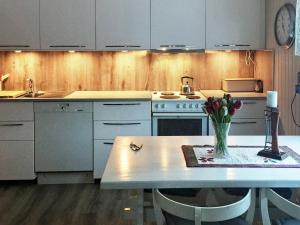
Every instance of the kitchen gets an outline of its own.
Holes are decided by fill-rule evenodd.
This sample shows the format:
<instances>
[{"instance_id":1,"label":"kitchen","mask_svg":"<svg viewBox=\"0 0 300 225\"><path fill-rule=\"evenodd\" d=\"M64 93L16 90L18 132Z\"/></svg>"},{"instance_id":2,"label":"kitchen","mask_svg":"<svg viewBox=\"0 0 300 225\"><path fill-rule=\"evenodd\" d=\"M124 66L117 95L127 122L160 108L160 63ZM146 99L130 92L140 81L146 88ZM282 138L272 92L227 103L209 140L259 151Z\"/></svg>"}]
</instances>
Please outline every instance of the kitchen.
<instances>
[{"instance_id":1,"label":"kitchen","mask_svg":"<svg viewBox=\"0 0 300 225\"><path fill-rule=\"evenodd\" d=\"M124 201L114 209L107 209L107 215L113 214L118 224L128 224L126 217L134 217L135 211L133 206L126 206L127 198L126 191L102 190L98 184L103 175L115 138L119 136L201 136L214 135L211 123L202 108L209 96L221 97L230 92L235 99L242 99L244 106L232 120L229 135L265 135L265 107L267 103L267 91L277 90L280 112L279 135L300 135L300 130L293 121L292 110L296 123L299 119L299 102L297 97L291 111L291 102L295 92L299 63L295 54L295 44L285 49L285 43L277 43L273 29L277 13L286 1L232 0L217 1L213 0L165 1L109 0L66 0L62 1L36 0L23 1L17 0L0 0L0 19L1 23L0 50L1 97L0 102L0 178L3 183L0 188L3 199L12 208L17 206L11 202L18 201L17 191L28 191L23 203L30 200L34 193L64 192L70 195L78 192L82 187L87 198L92 202L89 191L103 202L118 202L121 194ZM24 215L20 206L15 214L2 209L3 224L76 224L77 216L85 222L84 216L71 210L66 218L62 220L64 209L59 212L58 219L51 213L43 220L43 214L37 213L31 216L31 210L35 212L57 205L54 201L52 205L28 208ZM109 224L110 219L104 216L107 221L100 217L89 223ZM96 202L93 210L106 211L107 205ZM66 197L61 209L72 203L72 197ZM13 191L10 198L4 199L7 188ZM128 163L125 154L122 163L124 172ZM77 210L84 206L76 202ZM297 1L290 1L295 7ZM40 201L34 197L35 203Z\"/></svg>"}]
</instances>

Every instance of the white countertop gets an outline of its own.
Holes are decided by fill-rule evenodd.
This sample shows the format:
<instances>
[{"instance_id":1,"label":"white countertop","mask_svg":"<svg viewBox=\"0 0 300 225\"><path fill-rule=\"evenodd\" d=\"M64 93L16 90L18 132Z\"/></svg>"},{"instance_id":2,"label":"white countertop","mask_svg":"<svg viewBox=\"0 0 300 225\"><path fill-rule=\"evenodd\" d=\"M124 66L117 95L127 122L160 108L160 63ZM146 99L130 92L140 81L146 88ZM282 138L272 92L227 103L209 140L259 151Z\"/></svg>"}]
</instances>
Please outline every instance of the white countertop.
<instances>
[{"instance_id":1,"label":"white countertop","mask_svg":"<svg viewBox=\"0 0 300 225\"><path fill-rule=\"evenodd\" d=\"M190 145L213 144L213 137L200 136L196 137L182 137L117 137L113 147L103 176L101 182L101 188L108 189L130 189L159 188L186 188L209 187L300 187L300 168L187 168L183 154L181 149L181 145ZM256 145L264 145L264 136L231 136L229 139L229 144L234 145L243 145L247 144ZM300 154L300 136L279 136L279 144L288 146ZM130 142L137 144L143 144L143 148L139 151L135 152L129 149Z\"/></svg>"},{"instance_id":2,"label":"white countertop","mask_svg":"<svg viewBox=\"0 0 300 225\"><path fill-rule=\"evenodd\" d=\"M219 98L223 97L225 93L230 94L231 94L231 96L235 98L248 99L266 99L267 95L266 93L247 92L225 92L222 90L201 90L201 92L206 98L210 97L214 97Z\"/></svg>"},{"instance_id":3,"label":"white countertop","mask_svg":"<svg viewBox=\"0 0 300 225\"><path fill-rule=\"evenodd\" d=\"M132 100L132 99L137 100L141 99L142 100L151 100L151 92L149 91L76 91L64 97L64 99L89 99L93 100L97 99L102 100L100 99L111 100L116 100L120 99L121 100L125 99Z\"/></svg>"}]
</instances>

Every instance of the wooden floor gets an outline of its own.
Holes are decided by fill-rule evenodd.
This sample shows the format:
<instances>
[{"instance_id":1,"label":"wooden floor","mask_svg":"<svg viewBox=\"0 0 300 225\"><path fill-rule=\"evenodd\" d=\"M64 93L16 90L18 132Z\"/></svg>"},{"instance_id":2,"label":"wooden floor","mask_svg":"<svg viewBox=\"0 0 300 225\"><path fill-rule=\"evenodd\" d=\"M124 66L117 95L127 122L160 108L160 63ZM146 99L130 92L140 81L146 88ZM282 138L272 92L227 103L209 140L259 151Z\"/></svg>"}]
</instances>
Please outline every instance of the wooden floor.
<instances>
[{"instance_id":1,"label":"wooden floor","mask_svg":"<svg viewBox=\"0 0 300 225\"><path fill-rule=\"evenodd\" d=\"M99 184L61 185L46 185L24 184L13 185L9 184L0 184L0 225L128 225L133 224L132 221L123 219L126 214L123 210L127 203L128 195L128 191L114 191L100 190Z\"/></svg>"}]
</instances>

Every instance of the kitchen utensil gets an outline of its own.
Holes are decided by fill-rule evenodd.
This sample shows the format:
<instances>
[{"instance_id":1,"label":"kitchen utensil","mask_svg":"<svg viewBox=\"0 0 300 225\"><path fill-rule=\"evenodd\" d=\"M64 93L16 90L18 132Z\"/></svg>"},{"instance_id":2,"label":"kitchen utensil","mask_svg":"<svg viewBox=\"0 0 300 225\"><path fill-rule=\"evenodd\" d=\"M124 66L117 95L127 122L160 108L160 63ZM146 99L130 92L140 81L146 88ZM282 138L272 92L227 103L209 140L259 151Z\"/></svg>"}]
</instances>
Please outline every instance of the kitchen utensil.
<instances>
[{"instance_id":1,"label":"kitchen utensil","mask_svg":"<svg viewBox=\"0 0 300 225\"><path fill-rule=\"evenodd\" d=\"M262 80L258 80L256 81L255 92L259 93L263 93L263 81Z\"/></svg>"},{"instance_id":2,"label":"kitchen utensil","mask_svg":"<svg viewBox=\"0 0 300 225\"><path fill-rule=\"evenodd\" d=\"M192 77L187 76L183 76L182 78L181 76L181 94L184 95L192 95L194 94L193 85L192 87L194 78Z\"/></svg>"},{"instance_id":3,"label":"kitchen utensil","mask_svg":"<svg viewBox=\"0 0 300 225\"><path fill-rule=\"evenodd\" d=\"M130 143L130 146L129 146L132 151L140 151L138 150L142 149L143 145L141 145L139 146L133 143Z\"/></svg>"}]
</instances>

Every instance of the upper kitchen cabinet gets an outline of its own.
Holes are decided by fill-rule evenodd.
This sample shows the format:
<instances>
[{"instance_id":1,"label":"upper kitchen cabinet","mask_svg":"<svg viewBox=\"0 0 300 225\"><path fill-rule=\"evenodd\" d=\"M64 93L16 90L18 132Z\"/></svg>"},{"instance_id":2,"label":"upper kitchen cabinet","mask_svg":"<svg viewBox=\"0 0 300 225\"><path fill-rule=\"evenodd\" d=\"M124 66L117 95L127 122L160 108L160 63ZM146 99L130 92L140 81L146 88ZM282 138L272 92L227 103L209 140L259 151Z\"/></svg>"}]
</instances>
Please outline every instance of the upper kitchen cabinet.
<instances>
[{"instance_id":1,"label":"upper kitchen cabinet","mask_svg":"<svg viewBox=\"0 0 300 225\"><path fill-rule=\"evenodd\" d=\"M208 0L206 3L206 49L239 49L243 50L252 49L261 49L265 48L265 0Z\"/></svg>"},{"instance_id":2,"label":"upper kitchen cabinet","mask_svg":"<svg viewBox=\"0 0 300 225\"><path fill-rule=\"evenodd\" d=\"M0 0L0 28L1 32L0 37L0 50L4 50L27 49L40 49L39 34L39 0Z\"/></svg>"},{"instance_id":3,"label":"upper kitchen cabinet","mask_svg":"<svg viewBox=\"0 0 300 225\"><path fill-rule=\"evenodd\" d=\"M96 45L98 50L125 50L146 49L150 49L150 0L96 0Z\"/></svg>"},{"instance_id":4,"label":"upper kitchen cabinet","mask_svg":"<svg viewBox=\"0 0 300 225\"><path fill-rule=\"evenodd\" d=\"M41 42L41 48L47 50L95 50L95 0L40 0L40 20Z\"/></svg>"},{"instance_id":5,"label":"upper kitchen cabinet","mask_svg":"<svg viewBox=\"0 0 300 225\"><path fill-rule=\"evenodd\" d=\"M151 49L205 49L205 0L151 0Z\"/></svg>"}]
</instances>

